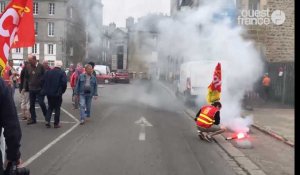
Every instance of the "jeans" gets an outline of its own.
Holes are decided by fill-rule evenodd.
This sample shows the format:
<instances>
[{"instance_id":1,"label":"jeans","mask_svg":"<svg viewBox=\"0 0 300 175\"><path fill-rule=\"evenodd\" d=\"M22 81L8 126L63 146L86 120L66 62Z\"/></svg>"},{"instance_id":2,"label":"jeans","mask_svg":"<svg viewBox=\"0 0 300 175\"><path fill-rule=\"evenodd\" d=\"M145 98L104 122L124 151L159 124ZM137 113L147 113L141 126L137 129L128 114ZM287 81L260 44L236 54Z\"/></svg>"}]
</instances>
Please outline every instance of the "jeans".
<instances>
[{"instance_id":1,"label":"jeans","mask_svg":"<svg viewBox=\"0 0 300 175\"><path fill-rule=\"evenodd\" d=\"M50 123L51 117L52 116L52 112L53 110L55 111L54 124L54 125L58 125L60 121L60 109L62 102L62 96L55 97L49 96L47 96L48 102L48 108L46 117L46 121Z\"/></svg>"},{"instance_id":2,"label":"jeans","mask_svg":"<svg viewBox=\"0 0 300 175\"><path fill-rule=\"evenodd\" d=\"M30 98L30 110L32 122L33 121L37 122L36 121L36 117L35 106L36 98L38 98L38 102L42 110L44 117L46 117L47 110L46 107L44 100L44 97L46 96L42 96L40 93L40 90L32 90L29 92Z\"/></svg>"},{"instance_id":3,"label":"jeans","mask_svg":"<svg viewBox=\"0 0 300 175\"><path fill-rule=\"evenodd\" d=\"M91 105L92 96L88 95L80 95L79 101L80 107L80 119L81 121L85 119L86 117L90 117Z\"/></svg>"}]
</instances>

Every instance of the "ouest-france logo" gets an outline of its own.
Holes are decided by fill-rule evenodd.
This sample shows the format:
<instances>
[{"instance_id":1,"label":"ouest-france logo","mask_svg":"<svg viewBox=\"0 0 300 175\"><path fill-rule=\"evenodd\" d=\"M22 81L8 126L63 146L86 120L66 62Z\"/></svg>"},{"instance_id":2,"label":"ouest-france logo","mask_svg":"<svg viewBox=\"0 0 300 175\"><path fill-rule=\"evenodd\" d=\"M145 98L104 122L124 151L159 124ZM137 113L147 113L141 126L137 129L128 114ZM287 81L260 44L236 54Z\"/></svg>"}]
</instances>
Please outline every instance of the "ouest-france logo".
<instances>
[{"instance_id":1,"label":"ouest-france logo","mask_svg":"<svg viewBox=\"0 0 300 175\"><path fill-rule=\"evenodd\" d=\"M239 16L238 17L238 24L243 25L270 25L272 21L275 25L281 25L285 22L286 18L286 17L285 13L281 10L276 10L271 13L269 9L265 9L267 10L241 10L241 12Z\"/></svg>"}]
</instances>

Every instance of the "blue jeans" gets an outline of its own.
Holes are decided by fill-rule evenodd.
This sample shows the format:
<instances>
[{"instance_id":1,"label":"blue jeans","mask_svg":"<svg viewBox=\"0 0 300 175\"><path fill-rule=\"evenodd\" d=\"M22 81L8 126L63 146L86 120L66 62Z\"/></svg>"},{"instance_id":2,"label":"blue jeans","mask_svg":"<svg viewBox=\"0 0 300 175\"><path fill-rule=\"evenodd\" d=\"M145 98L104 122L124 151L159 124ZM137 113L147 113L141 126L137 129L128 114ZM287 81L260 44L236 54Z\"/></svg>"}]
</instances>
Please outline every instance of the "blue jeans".
<instances>
[{"instance_id":1,"label":"blue jeans","mask_svg":"<svg viewBox=\"0 0 300 175\"><path fill-rule=\"evenodd\" d=\"M91 107L92 96L88 95L80 95L79 103L80 105L80 120L84 120L86 117L90 117L90 113Z\"/></svg>"}]
</instances>

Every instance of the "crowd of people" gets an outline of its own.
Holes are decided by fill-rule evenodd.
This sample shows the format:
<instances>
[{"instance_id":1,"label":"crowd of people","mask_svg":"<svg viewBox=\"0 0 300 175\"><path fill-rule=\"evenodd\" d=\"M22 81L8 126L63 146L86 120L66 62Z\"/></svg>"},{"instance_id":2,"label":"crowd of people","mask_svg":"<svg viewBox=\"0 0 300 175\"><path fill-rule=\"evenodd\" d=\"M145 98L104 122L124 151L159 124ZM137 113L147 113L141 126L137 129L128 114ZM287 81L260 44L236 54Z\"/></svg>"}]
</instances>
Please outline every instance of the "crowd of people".
<instances>
[{"instance_id":1,"label":"crowd of people","mask_svg":"<svg viewBox=\"0 0 300 175\"><path fill-rule=\"evenodd\" d=\"M60 119L60 109L63 99L62 97L67 88L68 78L70 81L70 85L73 91L72 98L74 109L79 109L80 119L80 124L82 125L91 117L91 103L92 99L97 99L98 94L97 87L97 80L93 69L94 63L90 62L83 67L81 63L77 64L76 68L71 67L68 76L62 68L62 61L58 60L54 62L55 66L51 69L46 59L41 63L39 63L35 55L30 54L19 72L14 69L13 64L13 60L9 60L2 77L13 99L14 99L15 90L18 86L20 94L20 104L22 119L27 121L27 125L37 124L37 117L35 107L36 102L38 102L45 120L45 126L50 129L51 125L50 123L52 114L54 110L54 128L61 128ZM45 96L47 98L48 106L45 102Z\"/></svg>"}]
</instances>

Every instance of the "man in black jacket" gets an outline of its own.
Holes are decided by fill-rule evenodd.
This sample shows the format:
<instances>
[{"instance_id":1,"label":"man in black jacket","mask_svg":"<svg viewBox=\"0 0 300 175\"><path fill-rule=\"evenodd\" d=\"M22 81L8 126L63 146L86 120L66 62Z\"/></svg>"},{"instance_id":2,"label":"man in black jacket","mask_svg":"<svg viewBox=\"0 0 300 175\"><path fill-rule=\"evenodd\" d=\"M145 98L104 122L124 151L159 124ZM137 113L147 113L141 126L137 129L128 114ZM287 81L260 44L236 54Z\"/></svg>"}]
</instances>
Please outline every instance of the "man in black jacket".
<instances>
[{"instance_id":1,"label":"man in black jacket","mask_svg":"<svg viewBox=\"0 0 300 175\"><path fill-rule=\"evenodd\" d=\"M30 105L29 100L29 90L28 81L25 81L25 76L26 72L30 67L30 65L28 61L25 61L24 64L24 66L21 72L20 76L20 80L19 91L21 95L21 101L22 119L25 120L29 120L30 118L30 114L29 109Z\"/></svg>"},{"instance_id":2,"label":"man in black jacket","mask_svg":"<svg viewBox=\"0 0 300 175\"><path fill-rule=\"evenodd\" d=\"M29 90L30 106L31 119L30 120L27 124L29 125L34 124L36 124L36 117L35 106L36 98L38 98L38 102L42 110L44 117L46 117L47 110L46 107L44 100L44 96L42 95L41 94L41 89L42 89L45 71L43 66L39 63L38 63L35 55L30 54L28 57L28 60L30 64L30 68L26 72L25 77L25 81L28 81Z\"/></svg>"},{"instance_id":3,"label":"man in black jacket","mask_svg":"<svg viewBox=\"0 0 300 175\"><path fill-rule=\"evenodd\" d=\"M53 109L54 111L55 109L54 128L60 128L60 123L59 125L60 117L60 109L62 102L62 96L65 91L66 91L67 85L67 78L65 72L61 69L62 65L62 61L57 60L56 62L55 60L55 68L46 72L44 79L45 77L45 79L43 88L42 93L47 96L48 102L48 108L46 116L46 127L49 128L51 127L50 122Z\"/></svg>"},{"instance_id":4,"label":"man in black jacket","mask_svg":"<svg viewBox=\"0 0 300 175\"><path fill-rule=\"evenodd\" d=\"M2 128L4 128L4 135L7 148L6 151L6 157L8 161L20 163L20 142L22 135L16 109L15 104L8 88L2 78L0 78L0 134L2 134ZM3 164L2 160L1 151L0 152L0 174L3 174Z\"/></svg>"}]
</instances>

